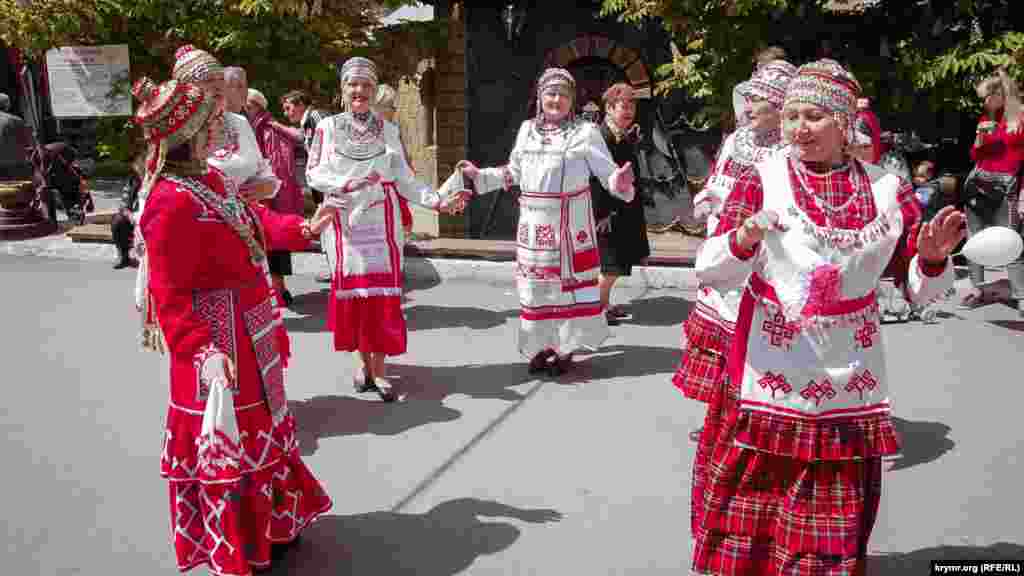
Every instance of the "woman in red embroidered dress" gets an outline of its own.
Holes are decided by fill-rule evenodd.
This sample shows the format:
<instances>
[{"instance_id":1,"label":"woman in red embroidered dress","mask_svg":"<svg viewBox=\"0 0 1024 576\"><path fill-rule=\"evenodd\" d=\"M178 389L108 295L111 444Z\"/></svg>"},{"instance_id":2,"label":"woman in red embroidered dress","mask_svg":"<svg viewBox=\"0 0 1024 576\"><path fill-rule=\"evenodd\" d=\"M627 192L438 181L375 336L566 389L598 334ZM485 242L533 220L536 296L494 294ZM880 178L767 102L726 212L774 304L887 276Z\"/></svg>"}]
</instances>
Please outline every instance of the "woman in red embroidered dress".
<instances>
[{"instance_id":1,"label":"woman in red embroidered dress","mask_svg":"<svg viewBox=\"0 0 1024 576\"><path fill-rule=\"evenodd\" d=\"M336 254L327 322L333 332L335 351L360 351L362 368L354 378L356 390L362 392L376 390L384 401L394 401L398 397L385 375L385 356L402 354L406 351L407 329L401 305L402 282L400 249L404 242L397 197L437 210L461 211L465 203L465 191L445 200L429 187L416 181L406 161L396 126L380 118L370 108L377 89L376 65L364 58L354 57L346 61L339 71L346 112L322 120L317 128L307 170L307 180L312 187L325 193L339 208L331 222L337 241L332 248Z\"/></svg>"},{"instance_id":2,"label":"woman in red embroidered dress","mask_svg":"<svg viewBox=\"0 0 1024 576\"><path fill-rule=\"evenodd\" d=\"M705 575L863 575L868 539L875 520L881 487L881 456L895 452L898 443L891 423L875 286L891 261L907 268L910 299L920 302L939 297L953 284L948 255L963 237L964 216L948 206L912 234L920 212L909 183L846 155L860 84L834 61L824 60L802 66L787 88L782 117L783 138L792 148L762 163L742 177L727 200L716 236L707 240L697 258L698 279L720 290L745 285L728 363L727 392L716 399L724 418L708 467L694 540L693 573Z\"/></svg>"},{"instance_id":3,"label":"woman in red embroidered dress","mask_svg":"<svg viewBox=\"0 0 1024 576\"><path fill-rule=\"evenodd\" d=\"M276 310L266 264L266 244L298 249L307 245L315 229L295 216L276 216L268 210L252 210L206 163L214 101L198 87L172 80L158 87L143 78L132 90L142 102L134 119L142 126L151 147L163 147L162 161L148 166L147 181L154 182L139 224L149 264L148 291L158 323L170 354L170 395L160 473L169 481L172 536L180 571L204 565L215 575L245 575L271 564L271 545L293 542L303 528L332 505L330 499L302 461L297 450L294 421L287 408L284 385L287 337Z\"/></svg>"}]
</instances>

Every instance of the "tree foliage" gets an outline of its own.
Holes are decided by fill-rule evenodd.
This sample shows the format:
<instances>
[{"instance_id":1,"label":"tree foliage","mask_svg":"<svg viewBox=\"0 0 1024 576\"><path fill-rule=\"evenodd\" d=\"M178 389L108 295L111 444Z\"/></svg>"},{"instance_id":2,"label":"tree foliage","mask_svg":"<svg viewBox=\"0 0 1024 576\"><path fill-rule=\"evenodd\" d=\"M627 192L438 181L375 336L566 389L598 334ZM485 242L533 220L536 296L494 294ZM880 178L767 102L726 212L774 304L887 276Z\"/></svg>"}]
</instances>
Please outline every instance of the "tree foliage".
<instances>
[{"instance_id":1,"label":"tree foliage","mask_svg":"<svg viewBox=\"0 0 1024 576\"><path fill-rule=\"evenodd\" d=\"M188 42L211 52L225 64L245 67L251 87L263 90L273 109L284 92L298 87L309 91L320 107L329 108L337 88L335 65L339 59L357 53L383 54L385 49L395 50L397 32L434 38L436 27L425 30L409 25L383 31L377 23L388 11L413 2L406 0L0 0L0 39L5 45L22 49L29 59L39 60L47 49L59 46L125 44L130 48L132 78L148 75L158 80L169 77L175 49ZM124 130L124 118L100 121L100 139L121 157L131 156L131 134ZM436 41L420 42L406 38L406 43L419 46L436 46ZM408 62L400 71L407 74Z\"/></svg>"},{"instance_id":2,"label":"tree foliage","mask_svg":"<svg viewBox=\"0 0 1024 576\"><path fill-rule=\"evenodd\" d=\"M795 64L828 54L850 67L884 113L893 116L919 111L924 101L934 109L945 108L959 112L975 110L980 104L973 92L973 82L1005 65L1020 80L1024 62L1024 20L1010 18L1010 6L1020 0L939 1L875 0L603 0L602 13L629 23L659 21L675 40L673 61L658 68L658 92L681 89L707 103L701 119L712 122L729 113L732 87L749 76L753 69L753 57L759 48L774 44L784 46Z\"/></svg>"}]
</instances>

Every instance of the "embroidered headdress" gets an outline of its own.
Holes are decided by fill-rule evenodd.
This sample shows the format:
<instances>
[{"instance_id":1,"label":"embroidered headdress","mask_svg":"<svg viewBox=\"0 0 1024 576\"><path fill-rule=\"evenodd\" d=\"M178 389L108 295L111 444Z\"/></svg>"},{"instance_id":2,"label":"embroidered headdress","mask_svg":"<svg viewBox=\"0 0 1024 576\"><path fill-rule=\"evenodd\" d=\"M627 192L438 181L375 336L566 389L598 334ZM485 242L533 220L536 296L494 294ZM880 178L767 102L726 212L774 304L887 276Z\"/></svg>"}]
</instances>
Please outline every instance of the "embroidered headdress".
<instances>
[{"instance_id":1,"label":"embroidered headdress","mask_svg":"<svg viewBox=\"0 0 1024 576\"><path fill-rule=\"evenodd\" d=\"M205 126L217 106L198 86L173 80L157 85L147 76L136 81L132 88L132 94L141 102L132 120L141 127L149 148L146 164L146 172L139 196L144 199L164 167L167 152L193 139Z\"/></svg>"},{"instance_id":2,"label":"embroidered headdress","mask_svg":"<svg viewBox=\"0 0 1024 576\"><path fill-rule=\"evenodd\" d=\"M338 69L339 78L340 82L344 84L351 78L355 78L367 80L374 84L378 84L378 74L376 65L369 59L362 57L351 57L344 62Z\"/></svg>"},{"instance_id":3,"label":"embroidered headdress","mask_svg":"<svg viewBox=\"0 0 1024 576\"><path fill-rule=\"evenodd\" d=\"M771 103L781 110L788 86L797 73L797 67L783 60L774 60L759 67L748 81L741 83L737 88L740 94L746 98L760 98Z\"/></svg>"},{"instance_id":4,"label":"embroidered headdress","mask_svg":"<svg viewBox=\"0 0 1024 576\"><path fill-rule=\"evenodd\" d=\"M832 113L845 131L848 143L853 141L853 122L857 101L861 94L861 86L854 76L837 62L830 59L824 59L802 65L797 71L797 75L788 85L784 101L785 106L797 102L813 104L819 106Z\"/></svg>"},{"instance_id":5,"label":"embroidered headdress","mask_svg":"<svg viewBox=\"0 0 1024 576\"><path fill-rule=\"evenodd\" d=\"M567 70L560 68L548 68L541 75L537 83L536 101L537 117L538 122L543 122L543 109L541 97L544 92L553 88L557 88L565 91L572 101L566 120L570 122L575 120L576 83L574 78Z\"/></svg>"},{"instance_id":6,"label":"embroidered headdress","mask_svg":"<svg viewBox=\"0 0 1024 576\"><path fill-rule=\"evenodd\" d=\"M194 83L222 79L224 75L224 66L211 54L192 45L188 44L182 46L176 50L172 76L175 80Z\"/></svg>"},{"instance_id":7,"label":"embroidered headdress","mask_svg":"<svg viewBox=\"0 0 1024 576\"><path fill-rule=\"evenodd\" d=\"M132 88L132 93L140 102L132 121L141 126L148 145L144 177L139 193L140 202L144 203L150 191L164 169L169 151L195 139L208 135L207 123L216 109L216 103L197 86L172 79L158 86L146 76L136 81ZM142 344L144 349L163 351L164 345L150 302L149 290L145 288L141 298ZM145 258L145 246L142 239L140 227L136 227L136 252ZM139 273L144 278L147 273L145 259Z\"/></svg>"}]
</instances>

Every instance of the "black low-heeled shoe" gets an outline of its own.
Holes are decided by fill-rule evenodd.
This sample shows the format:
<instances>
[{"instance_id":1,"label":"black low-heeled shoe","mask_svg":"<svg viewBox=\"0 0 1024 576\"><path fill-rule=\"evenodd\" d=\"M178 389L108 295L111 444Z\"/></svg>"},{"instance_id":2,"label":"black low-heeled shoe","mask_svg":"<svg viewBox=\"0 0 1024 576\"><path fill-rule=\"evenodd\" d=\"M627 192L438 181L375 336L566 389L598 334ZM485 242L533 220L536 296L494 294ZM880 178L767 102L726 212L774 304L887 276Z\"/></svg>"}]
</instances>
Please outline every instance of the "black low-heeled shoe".
<instances>
[{"instance_id":1,"label":"black low-heeled shoe","mask_svg":"<svg viewBox=\"0 0 1024 576\"><path fill-rule=\"evenodd\" d=\"M385 381L383 386L376 383L384 380L381 379L374 379L375 387L382 401L389 403L395 402L398 398L398 395L391 384Z\"/></svg>"},{"instance_id":2,"label":"black low-heeled shoe","mask_svg":"<svg viewBox=\"0 0 1024 576\"><path fill-rule=\"evenodd\" d=\"M554 351L550 349L539 351L531 360L528 367L528 372L531 374L542 372L548 369L548 361L551 356L556 355Z\"/></svg>"},{"instance_id":3,"label":"black low-heeled shoe","mask_svg":"<svg viewBox=\"0 0 1024 576\"><path fill-rule=\"evenodd\" d=\"M555 354L553 359L549 361L547 370L549 375L553 377L557 377L563 375L571 370L573 363L573 353L562 357Z\"/></svg>"},{"instance_id":4,"label":"black low-heeled shoe","mask_svg":"<svg viewBox=\"0 0 1024 576\"><path fill-rule=\"evenodd\" d=\"M365 393L375 391L377 391L377 386L375 385L373 377L370 375L368 370L364 369L363 371L362 378L354 378L354 388L357 393Z\"/></svg>"}]
</instances>

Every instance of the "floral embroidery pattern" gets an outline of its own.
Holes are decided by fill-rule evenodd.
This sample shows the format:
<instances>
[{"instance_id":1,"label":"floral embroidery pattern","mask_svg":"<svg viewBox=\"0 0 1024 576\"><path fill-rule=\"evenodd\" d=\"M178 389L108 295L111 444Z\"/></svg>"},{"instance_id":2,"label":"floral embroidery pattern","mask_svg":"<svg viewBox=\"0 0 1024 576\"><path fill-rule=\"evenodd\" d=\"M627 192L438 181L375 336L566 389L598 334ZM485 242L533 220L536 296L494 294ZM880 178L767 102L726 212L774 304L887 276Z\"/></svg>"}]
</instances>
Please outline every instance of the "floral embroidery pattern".
<instances>
[{"instance_id":1,"label":"floral embroidery pattern","mask_svg":"<svg viewBox=\"0 0 1024 576\"><path fill-rule=\"evenodd\" d=\"M873 337L878 333L878 326L873 322L867 322L860 329L856 330L854 336L859 347L865 349L872 347L874 343Z\"/></svg>"},{"instance_id":2,"label":"floral embroidery pattern","mask_svg":"<svg viewBox=\"0 0 1024 576\"><path fill-rule=\"evenodd\" d=\"M773 316L765 320L762 324L762 331L768 338L771 345L777 347L784 347L789 348L791 342L795 336L797 331L795 325L791 323L787 323L784 316L781 312L776 312Z\"/></svg>"},{"instance_id":3,"label":"floral embroidery pattern","mask_svg":"<svg viewBox=\"0 0 1024 576\"><path fill-rule=\"evenodd\" d=\"M865 370L863 373L854 375L850 380L845 388L846 391L851 392L856 391L862 400L865 391L872 391L880 384L870 370Z\"/></svg>"},{"instance_id":4,"label":"floral embroidery pattern","mask_svg":"<svg viewBox=\"0 0 1024 576\"><path fill-rule=\"evenodd\" d=\"M772 393L772 398L775 399L776 392L781 390L784 395L791 392L792 388L783 374L775 374L769 371L765 373L765 375L758 380L758 384L764 389L771 389Z\"/></svg>"},{"instance_id":5,"label":"floral embroidery pattern","mask_svg":"<svg viewBox=\"0 0 1024 576\"><path fill-rule=\"evenodd\" d=\"M833 387L830 379L826 377L820 383L813 380L808 383L808 385L801 390L801 396L807 400L814 399L816 406L820 406L821 402L825 399L832 399L836 397L837 393Z\"/></svg>"},{"instance_id":6,"label":"floral embroidery pattern","mask_svg":"<svg viewBox=\"0 0 1024 576\"><path fill-rule=\"evenodd\" d=\"M549 224L541 224L535 226L535 231L536 247L555 248L555 236L554 227Z\"/></svg>"},{"instance_id":7,"label":"floral embroidery pattern","mask_svg":"<svg viewBox=\"0 0 1024 576\"><path fill-rule=\"evenodd\" d=\"M522 245L529 245L529 225L524 222L518 224L518 243Z\"/></svg>"}]
</instances>

